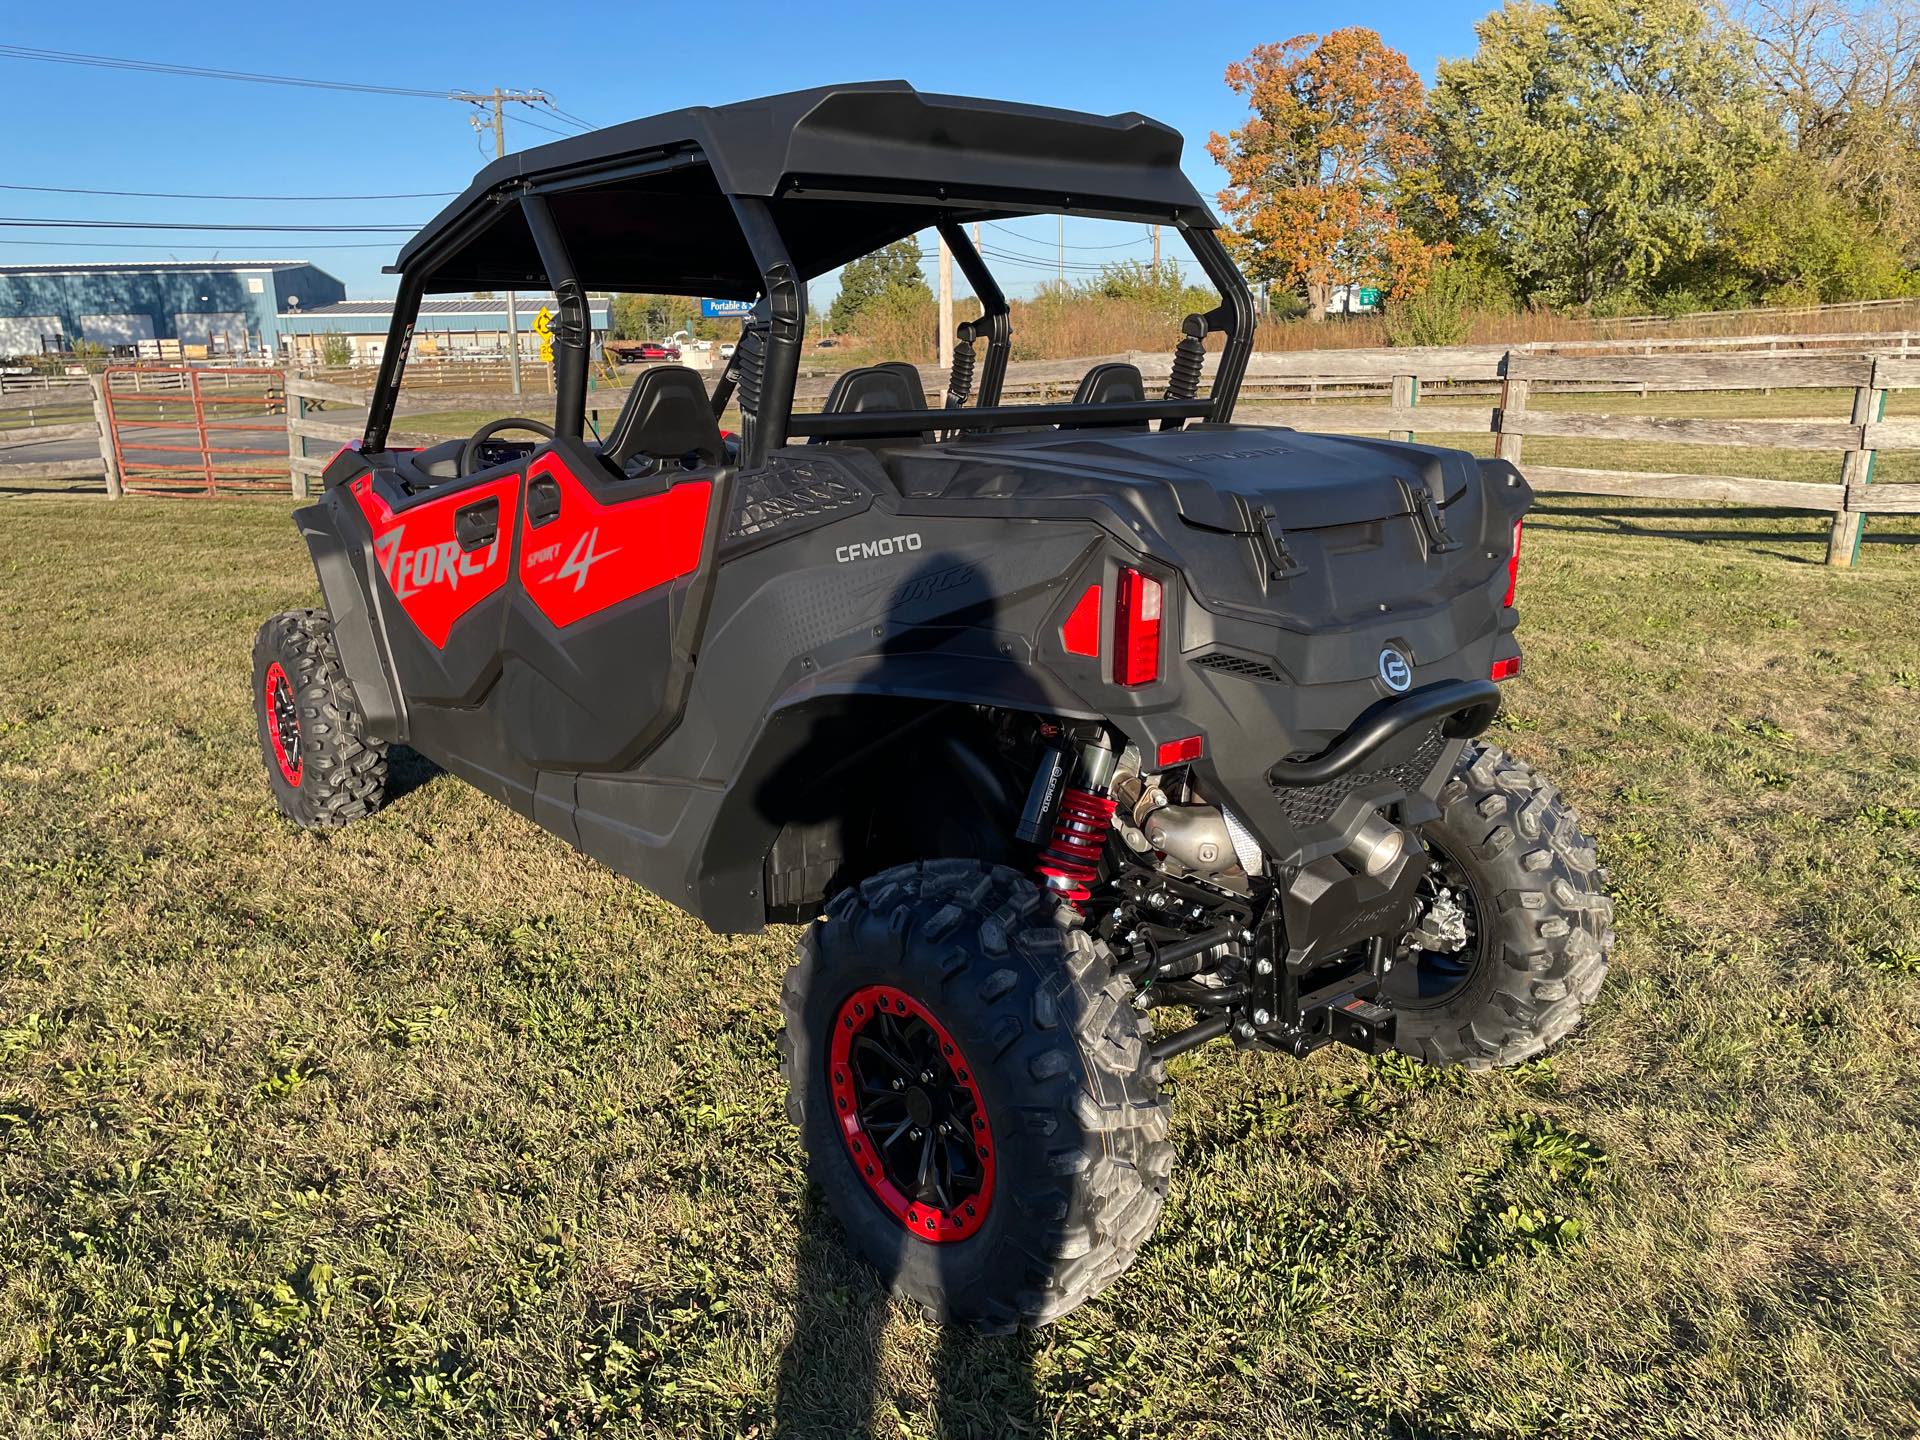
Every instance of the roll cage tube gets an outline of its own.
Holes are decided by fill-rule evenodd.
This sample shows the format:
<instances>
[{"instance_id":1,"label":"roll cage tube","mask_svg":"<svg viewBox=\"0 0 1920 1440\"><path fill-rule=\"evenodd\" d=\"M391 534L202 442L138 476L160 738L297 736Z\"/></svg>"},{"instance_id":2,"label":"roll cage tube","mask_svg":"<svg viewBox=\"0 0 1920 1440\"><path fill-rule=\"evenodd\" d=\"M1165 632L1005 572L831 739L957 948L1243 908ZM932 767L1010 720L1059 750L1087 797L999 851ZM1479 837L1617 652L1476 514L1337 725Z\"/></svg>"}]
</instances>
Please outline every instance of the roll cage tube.
<instances>
[{"instance_id":1,"label":"roll cage tube","mask_svg":"<svg viewBox=\"0 0 1920 1440\"><path fill-rule=\"evenodd\" d=\"M521 207L559 307L560 323L553 333L555 349L555 406L553 426L557 434L579 439L584 428L588 339L591 324L585 297L563 239L544 196L532 191L521 196ZM509 336L509 343L517 343L517 336Z\"/></svg>"},{"instance_id":2,"label":"roll cage tube","mask_svg":"<svg viewBox=\"0 0 1920 1440\"><path fill-rule=\"evenodd\" d=\"M961 225L953 220L945 220L937 227L982 306L980 325L984 326L988 341L988 347L978 386L977 408L992 408L999 404L1011 347L1010 307L996 280Z\"/></svg>"},{"instance_id":3,"label":"roll cage tube","mask_svg":"<svg viewBox=\"0 0 1920 1440\"><path fill-rule=\"evenodd\" d=\"M759 197L734 194L728 197L750 252L761 273L764 296L770 315L757 408L752 416L743 415L742 469L757 467L787 442L806 311L806 292L766 201Z\"/></svg>"},{"instance_id":4,"label":"roll cage tube","mask_svg":"<svg viewBox=\"0 0 1920 1440\"><path fill-rule=\"evenodd\" d=\"M361 447L364 452L378 452L385 449L398 392L423 292L423 281L416 275L403 275L398 286L392 320L372 394Z\"/></svg>"},{"instance_id":5,"label":"roll cage tube","mask_svg":"<svg viewBox=\"0 0 1920 1440\"><path fill-rule=\"evenodd\" d=\"M1210 393L1208 420L1216 424L1230 422L1252 348L1255 320L1252 293L1213 228L1197 228L1181 220L1177 226L1222 299L1220 306L1206 315L1208 333L1225 333L1226 339Z\"/></svg>"}]
</instances>

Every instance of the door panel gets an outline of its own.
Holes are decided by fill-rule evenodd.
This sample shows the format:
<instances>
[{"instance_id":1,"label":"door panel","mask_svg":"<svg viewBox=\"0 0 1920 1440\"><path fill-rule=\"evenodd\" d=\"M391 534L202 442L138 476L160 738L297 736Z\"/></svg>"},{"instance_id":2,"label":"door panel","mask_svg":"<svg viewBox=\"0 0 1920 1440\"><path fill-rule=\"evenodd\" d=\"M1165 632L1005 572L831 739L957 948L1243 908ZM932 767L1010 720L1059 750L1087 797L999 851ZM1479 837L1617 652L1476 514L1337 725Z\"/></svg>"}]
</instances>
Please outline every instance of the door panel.
<instances>
[{"instance_id":1,"label":"door panel","mask_svg":"<svg viewBox=\"0 0 1920 1440\"><path fill-rule=\"evenodd\" d=\"M715 475L700 472L621 481L607 475L598 458L576 442L564 438L531 459L519 537L520 555L507 613L499 704L503 734L525 763L542 769L607 770L626 768L678 712L692 660L680 631L687 592L712 559Z\"/></svg>"},{"instance_id":2,"label":"door panel","mask_svg":"<svg viewBox=\"0 0 1920 1440\"><path fill-rule=\"evenodd\" d=\"M500 640L523 477L518 467L411 499L388 478L366 472L349 482L352 499L369 530L374 557L384 582L388 634L401 684L409 701L436 704L476 704L498 673Z\"/></svg>"},{"instance_id":3,"label":"door panel","mask_svg":"<svg viewBox=\"0 0 1920 1440\"><path fill-rule=\"evenodd\" d=\"M532 460L518 576L530 600L555 627L565 627L694 571L698 566L711 492L709 480L687 480L663 491L601 501L555 451L549 450ZM618 482L608 488L613 495L634 482Z\"/></svg>"}]
</instances>

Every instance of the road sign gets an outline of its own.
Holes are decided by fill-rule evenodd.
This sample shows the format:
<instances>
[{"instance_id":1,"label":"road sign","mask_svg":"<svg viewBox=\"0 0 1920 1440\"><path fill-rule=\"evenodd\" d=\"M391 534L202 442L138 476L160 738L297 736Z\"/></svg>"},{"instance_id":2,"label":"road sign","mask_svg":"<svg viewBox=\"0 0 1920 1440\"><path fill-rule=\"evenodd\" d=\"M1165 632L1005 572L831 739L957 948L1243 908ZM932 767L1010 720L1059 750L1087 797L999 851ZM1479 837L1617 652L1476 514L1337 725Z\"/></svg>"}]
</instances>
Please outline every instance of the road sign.
<instances>
[{"instance_id":1,"label":"road sign","mask_svg":"<svg viewBox=\"0 0 1920 1440\"><path fill-rule=\"evenodd\" d=\"M754 302L734 300L703 298L701 302L701 313L703 318L746 318L751 314Z\"/></svg>"},{"instance_id":2,"label":"road sign","mask_svg":"<svg viewBox=\"0 0 1920 1440\"><path fill-rule=\"evenodd\" d=\"M535 332L544 336L550 335L552 329L553 313L549 308L543 306L536 315L532 323L532 328Z\"/></svg>"},{"instance_id":3,"label":"road sign","mask_svg":"<svg viewBox=\"0 0 1920 1440\"><path fill-rule=\"evenodd\" d=\"M1373 308L1378 306L1381 298L1381 289L1374 287L1363 287L1358 289L1358 304L1364 308Z\"/></svg>"},{"instance_id":4,"label":"road sign","mask_svg":"<svg viewBox=\"0 0 1920 1440\"><path fill-rule=\"evenodd\" d=\"M554 355L551 335L542 335L539 348L539 357L542 362L550 364L554 362Z\"/></svg>"}]
</instances>

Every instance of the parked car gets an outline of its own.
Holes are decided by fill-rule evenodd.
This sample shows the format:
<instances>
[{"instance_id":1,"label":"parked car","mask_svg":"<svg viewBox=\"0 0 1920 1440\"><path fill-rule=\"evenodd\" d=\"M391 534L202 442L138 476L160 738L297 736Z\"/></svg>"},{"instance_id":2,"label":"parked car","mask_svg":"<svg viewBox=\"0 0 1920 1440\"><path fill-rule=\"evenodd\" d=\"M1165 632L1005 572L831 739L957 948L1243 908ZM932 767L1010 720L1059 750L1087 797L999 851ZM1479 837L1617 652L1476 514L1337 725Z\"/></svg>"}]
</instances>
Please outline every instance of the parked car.
<instances>
[{"instance_id":1,"label":"parked car","mask_svg":"<svg viewBox=\"0 0 1920 1440\"><path fill-rule=\"evenodd\" d=\"M679 360L681 351L673 344L657 341L616 341L608 343L607 350L610 357L619 363L646 363Z\"/></svg>"},{"instance_id":2,"label":"parked car","mask_svg":"<svg viewBox=\"0 0 1920 1440\"><path fill-rule=\"evenodd\" d=\"M722 359L731 359L734 355L737 348L737 344L733 342L728 342L721 345L719 350L719 354Z\"/></svg>"}]
</instances>

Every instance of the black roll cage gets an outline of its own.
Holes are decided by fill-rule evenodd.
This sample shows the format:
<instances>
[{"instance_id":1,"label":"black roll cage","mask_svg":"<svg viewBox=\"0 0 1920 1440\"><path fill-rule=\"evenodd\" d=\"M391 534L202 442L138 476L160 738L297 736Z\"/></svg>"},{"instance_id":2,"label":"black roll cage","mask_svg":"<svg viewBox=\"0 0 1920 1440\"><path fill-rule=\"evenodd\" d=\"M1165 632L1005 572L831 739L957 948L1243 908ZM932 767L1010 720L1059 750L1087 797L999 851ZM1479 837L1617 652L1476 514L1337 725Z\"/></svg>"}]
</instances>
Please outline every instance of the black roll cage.
<instances>
[{"instance_id":1,"label":"black roll cage","mask_svg":"<svg viewBox=\"0 0 1920 1440\"><path fill-rule=\"evenodd\" d=\"M792 409L807 311L806 284L791 257L768 198L737 193L726 198L760 275L766 353L755 405L743 414L741 465L755 467L797 435L822 440L888 437L930 428L964 433L1050 424L1110 425L1143 422L1230 421L1252 346L1255 316L1252 294L1215 231L1177 214L1074 207L1069 196L1052 202L1032 196L974 194L963 199L943 194L910 198L949 212L935 224L983 308L980 318L968 323L988 340L975 406L946 410L795 414ZM1000 404L1012 339L1009 302L963 227L970 216L1067 213L1169 225L1180 234L1223 300L1199 319L1202 332L1226 337L1209 396L1091 404ZM546 197L601 181L610 171L511 182L495 192L493 209L477 209L440 233L401 275L390 329L369 407L362 450L384 451L404 369L427 284L439 262L499 220L501 209L518 206L546 274L525 277L531 283L545 282L556 294L554 430L578 440L584 429L591 323L586 294ZM698 165L699 155L683 153L616 167L622 178ZM883 198L870 192L825 191L816 181L784 193L867 201ZM717 415L733 391L739 354L712 393Z\"/></svg>"}]
</instances>

